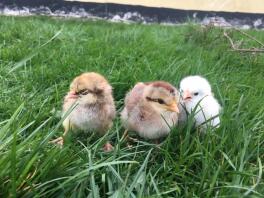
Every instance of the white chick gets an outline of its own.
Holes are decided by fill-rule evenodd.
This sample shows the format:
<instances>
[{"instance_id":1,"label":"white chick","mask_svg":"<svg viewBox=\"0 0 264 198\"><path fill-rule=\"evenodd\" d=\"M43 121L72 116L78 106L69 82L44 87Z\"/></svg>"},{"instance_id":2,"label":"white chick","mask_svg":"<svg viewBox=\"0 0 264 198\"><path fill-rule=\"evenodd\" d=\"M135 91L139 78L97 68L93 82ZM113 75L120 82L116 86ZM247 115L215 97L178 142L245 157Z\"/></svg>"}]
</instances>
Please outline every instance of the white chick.
<instances>
[{"instance_id":1,"label":"white chick","mask_svg":"<svg viewBox=\"0 0 264 198\"><path fill-rule=\"evenodd\" d=\"M195 126L201 128L204 130L209 127L213 127L215 128L219 127L220 123L219 115L220 113L221 107L217 100L215 99L211 90L211 87L208 81L204 78L200 76L196 75L197 76L188 76L181 80L180 85L181 98L181 102L183 106L190 115L196 107L195 113L194 111ZM182 111L181 110L180 119L186 119L186 112Z\"/></svg>"}]
</instances>

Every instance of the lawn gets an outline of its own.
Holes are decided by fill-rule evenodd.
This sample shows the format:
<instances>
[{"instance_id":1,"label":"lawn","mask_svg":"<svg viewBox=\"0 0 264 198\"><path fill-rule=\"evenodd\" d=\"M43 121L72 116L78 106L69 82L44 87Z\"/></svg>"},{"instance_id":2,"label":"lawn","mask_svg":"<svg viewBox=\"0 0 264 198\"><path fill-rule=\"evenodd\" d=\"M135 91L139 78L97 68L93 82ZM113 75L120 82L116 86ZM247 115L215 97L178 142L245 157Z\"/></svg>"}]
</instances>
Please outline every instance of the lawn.
<instances>
[{"instance_id":1,"label":"lawn","mask_svg":"<svg viewBox=\"0 0 264 198\"><path fill-rule=\"evenodd\" d=\"M130 24L122 24L99 21L53 19L44 17L1 17L0 18L0 142L0 197L16 196L23 197L159 197L264 197L264 183L262 179L264 162L264 53L254 53L233 51L223 29L193 25L173 26ZM113 87L117 110L121 111L125 94L137 82L142 81L165 80L178 87L180 79L188 75L195 74L203 75L211 82L214 93L223 107L222 124L216 131L202 135L188 126L174 128L161 145L157 145L145 140L134 143L132 148L128 148L125 142L119 140L124 132L118 115L111 130L108 134L101 138L82 134L69 136L63 149L48 142L63 133L61 114L62 101L73 78L85 71L95 71L105 75ZM227 29L229 36L236 42L241 41L242 48L259 47L258 43L233 29ZM115 145L114 152L104 153L101 146L109 140ZM248 30L247 33L264 42L264 31Z\"/></svg>"}]
</instances>

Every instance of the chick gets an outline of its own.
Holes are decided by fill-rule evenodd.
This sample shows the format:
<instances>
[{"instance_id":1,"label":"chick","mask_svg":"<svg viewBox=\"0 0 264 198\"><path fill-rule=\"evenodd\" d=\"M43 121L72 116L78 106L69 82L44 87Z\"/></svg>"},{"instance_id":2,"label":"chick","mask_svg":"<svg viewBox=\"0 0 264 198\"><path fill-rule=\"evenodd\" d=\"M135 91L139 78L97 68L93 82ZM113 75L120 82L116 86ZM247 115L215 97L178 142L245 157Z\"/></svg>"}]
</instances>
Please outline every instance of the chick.
<instances>
[{"instance_id":1,"label":"chick","mask_svg":"<svg viewBox=\"0 0 264 198\"><path fill-rule=\"evenodd\" d=\"M179 94L175 87L168 83L163 81L154 81L156 82L143 83L141 82L136 84L132 90L126 95L125 102L125 106L121 114L121 119L124 126L127 130L132 130L137 132L139 136L148 139L156 140L165 136L170 132L170 128L177 124L178 120L179 109L178 108Z\"/></svg>"},{"instance_id":2,"label":"chick","mask_svg":"<svg viewBox=\"0 0 264 198\"><path fill-rule=\"evenodd\" d=\"M63 107L63 115L68 114L63 123L65 131L63 135L64 137L70 129L75 130L89 131L90 132L95 131L101 135L105 134L108 129L112 126L112 122L115 117L116 112L113 98L112 93L112 88L106 79L102 75L92 72L88 73L84 73L74 79L70 86L70 90L65 97ZM53 141L54 142L63 145L63 136ZM106 150L109 145L106 145Z\"/></svg>"},{"instance_id":3,"label":"chick","mask_svg":"<svg viewBox=\"0 0 264 198\"><path fill-rule=\"evenodd\" d=\"M208 127L219 127L220 123L219 115L221 108L220 104L218 102L214 97L209 82L204 78L200 76L188 76L181 80L180 85L180 90L182 98L181 97L181 102L183 106L186 110L188 114L195 110L194 115L195 122L195 126L200 128L204 130ZM180 117L186 117L185 112L181 111Z\"/></svg>"}]
</instances>

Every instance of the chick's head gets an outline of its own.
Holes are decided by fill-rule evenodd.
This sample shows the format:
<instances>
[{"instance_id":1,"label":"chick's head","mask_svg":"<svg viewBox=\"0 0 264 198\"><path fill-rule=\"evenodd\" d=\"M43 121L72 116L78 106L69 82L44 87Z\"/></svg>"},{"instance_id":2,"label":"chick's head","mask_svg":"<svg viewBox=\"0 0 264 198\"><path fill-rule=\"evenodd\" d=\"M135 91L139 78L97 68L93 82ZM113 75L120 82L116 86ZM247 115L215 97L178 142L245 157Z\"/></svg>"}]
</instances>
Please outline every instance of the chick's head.
<instances>
[{"instance_id":1,"label":"chick's head","mask_svg":"<svg viewBox=\"0 0 264 198\"><path fill-rule=\"evenodd\" d=\"M112 92L112 88L109 84L107 80L101 75L97 73L91 72L87 73L84 73L74 79L70 86L70 90L74 92L79 96L79 103L82 104L92 105L93 104L107 102L108 95L109 96L111 96Z\"/></svg>"},{"instance_id":2,"label":"chick's head","mask_svg":"<svg viewBox=\"0 0 264 198\"><path fill-rule=\"evenodd\" d=\"M212 95L211 88L211 87L208 81L204 78L200 76L189 76L181 80L180 85L180 92L184 103L188 103L197 102L203 99L204 97Z\"/></svg>"},{"instance_id":3,"label":"chick's head","mask_svg":"<svg viewBox=\"0 0 264 198\"><path fill-rule=\"evenodd\" d=\"M168 83L163 81L155 81L157 82L146 83L147 87L145 89L143 94L144 100L148 102L157 112L162 113L167 111L180 113L179 112L178 103L179 99L179 95L178 92L175 87Z\"/></svg>"}]
</instances>

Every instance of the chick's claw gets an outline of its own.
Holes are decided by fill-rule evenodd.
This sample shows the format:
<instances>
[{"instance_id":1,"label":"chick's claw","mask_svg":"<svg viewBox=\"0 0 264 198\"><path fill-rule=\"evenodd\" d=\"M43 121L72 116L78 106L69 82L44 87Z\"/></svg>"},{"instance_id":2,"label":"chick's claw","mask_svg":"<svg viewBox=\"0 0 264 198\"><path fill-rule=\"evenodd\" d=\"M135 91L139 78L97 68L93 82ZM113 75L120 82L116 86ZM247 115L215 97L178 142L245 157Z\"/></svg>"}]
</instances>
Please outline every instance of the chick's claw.
<instances>
[{"instance_id":1,"label":"chick's claw","mask_svg":"<svg viewBox=\"0 0 264 198\"><path fill-rule=\"evenodd\" d=\"M60 146L63 146L64 142L64 141L63 137L58 137L60 138L57 138L49 142L56 144Z\"/></svg>"},{"instance_id":2,"label":"chick's claw","mask_svg":"<svg viewBox=\"0 0 264 198\"><path fill-rule=\"evenodd\" d=\"M109 152L113 151L114 147L108 142L104 145L103 149L105 152Z\"/></svg>"},{"instance_id":3,"label":"chick's claw","mask_svg":"<svg viewBox=\"0 0 264 198\"><path fill-rule=\"evenodd\" d=\"M136 138L133 138L129 136L127 136L127 140L131 142L137 142L140 141Z\"/></svg>"}]
</instances>

